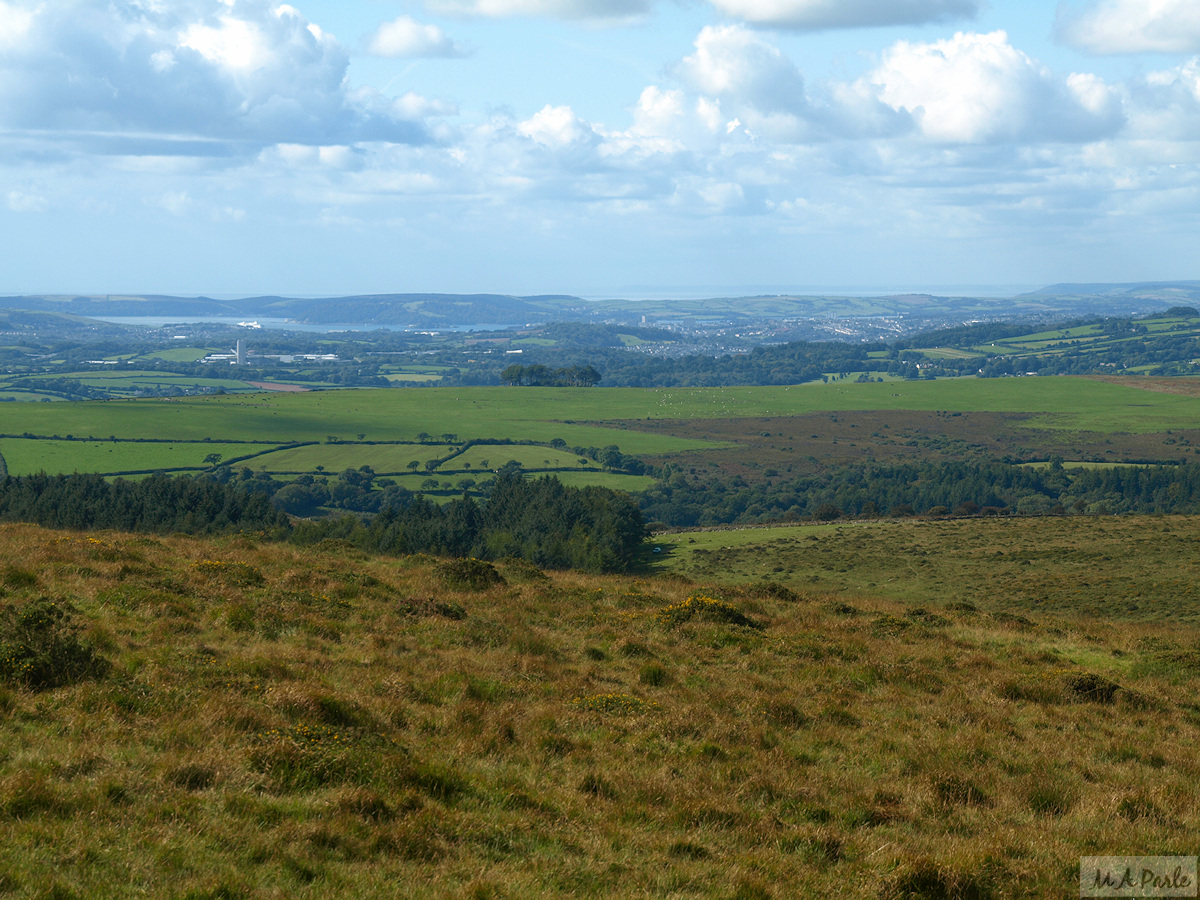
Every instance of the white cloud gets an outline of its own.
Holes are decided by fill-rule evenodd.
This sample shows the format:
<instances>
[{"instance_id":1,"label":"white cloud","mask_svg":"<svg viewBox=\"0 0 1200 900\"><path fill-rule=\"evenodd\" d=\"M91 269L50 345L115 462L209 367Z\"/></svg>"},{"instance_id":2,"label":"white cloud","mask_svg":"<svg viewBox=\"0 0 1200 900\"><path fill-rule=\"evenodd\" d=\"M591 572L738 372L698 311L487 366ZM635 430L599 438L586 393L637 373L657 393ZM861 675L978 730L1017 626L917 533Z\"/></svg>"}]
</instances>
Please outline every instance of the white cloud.
<instances>
[{"instance_id":1,"label":"white cloud","mask_svg":"<svg viewBox=\"0 0 1200 900\"><path fill-rule=\"evenodd\" d=\"M807 94L803 75L780 50L757 34L741 26L706 26L695 39L695 52L682 60L671 70L683 83L709 101L707 120L711 131L724 126L733 118L738 118L746 130L784 140L802 140L815 134L810 120L814 115Z\"/></svg>"},{"instance_id":2,"label":"white cloud","mask_svg":"<svg viewBox=\"0 0 1200 900\"><path fill-rule=\"evenodd\" d=\"M980 0L711 0L719 11L753 24L807 30L917 24L975 17L981 6Z\"/></svg>"},{"instance_id":3,"label":"white cloud","mask_svg":"<svg viewBox=\"0 0 1200 900\"><path fill-rule=\"evenodd\" d=\"M584 141L593 136L593 130L580 120L569 106L546 106L532 117L516 126L518 133L530 138L536 142L545 146L559 148Z\"/></svg>"},{"instance_id":4,"label":"white cloud","mask_svg":"<svg viewBox=\"0 0 1200 900\"><path fill-rule=\"evenodd\" d=\"M392 21L382 23L368 41L368 52L377 56L391 58L415 58L422 57L445 58L467 56L466 50L448 37L442 29L436 25L420 22L408 16L401 16Z\"/></svg>"},{"instance_id":5,"label":"white cloud","mask_svg":"<svg viewBox=\"0 0 1200 900\"><path fill-rule=\"evenodd\" d=\"M1150 52L1189 53L1200 51L1200 5L1194 0L1089 0L1080 10L1060 3L1056 27L1056 37L1070 45L1095 54L1116 54Z\"/></svg>"},{"instance_id":6,"label":"white cloud","mask_svg":"<svg viewBox=\"0 0 1200 900\"><path fill-rule=\"evenodd\" d=\"M19 46L25 39L33 23L33 12L5 2L0 2L0 51L10 48Z\"/></svg>"},{"instance_id":7,"label":"white cloud","mask_svg":"<svg viewBox=\"0 0 1200 900\"><path fill-rule=\"evenodd\" d=\"M932 43L897 42L884 55L882 64L859 83L861 90L876 90L879 98L893 109L910 113L925 137L944 142L979 143L1002 141L1091 140L1115 133L1123 123L1120 99L1101 79L1092 75L1076 75L1061 82L1041 64L1011 45L1003 31L986 34L958 33L953 38Z\"/></svg>"},{"instance_id":8,"label":"white cloud","mask_svg":"<svg viewBox=\"0 0 1200 900\"><path fill-rule=\"evenodd\" d=\"M305 20L294 8L264 0L185 0L171 3L98 0L60 0L54 3L4 4L0 32L11 36L16 21L24 34L18 45L0 45L0 128L55 134L96 153L187 153L253 156L261 145L278 142L329 144L363 140L422 141L430 139L422 125L394 116L383 103L364 107L345 85L349 54L336 40Z\"/></svg>"},{"instance_id":9,"label":"white cloud","mask_svg":"<svg viewBox=\"0 0 1200 900\"><path fill-rule=\"evenodd\" d=\"M37 213L44 212L48 206L46 199L40 195L14 190L7 195L7 204L10 211L21 213Z\"/></svg>"},{"instance_id":10,"label":"white cloud","mask_svg":"<svg viewBox=\"0 0 1200 900\"><path fill-rule=\"evenodd\" d=\"M521 16L532 16L573 20L617 21L638 19L648 14L654 0L426 0L426 5L435 12L450 15L472 17L503 18Z\"/></svg>"}]
</instances>

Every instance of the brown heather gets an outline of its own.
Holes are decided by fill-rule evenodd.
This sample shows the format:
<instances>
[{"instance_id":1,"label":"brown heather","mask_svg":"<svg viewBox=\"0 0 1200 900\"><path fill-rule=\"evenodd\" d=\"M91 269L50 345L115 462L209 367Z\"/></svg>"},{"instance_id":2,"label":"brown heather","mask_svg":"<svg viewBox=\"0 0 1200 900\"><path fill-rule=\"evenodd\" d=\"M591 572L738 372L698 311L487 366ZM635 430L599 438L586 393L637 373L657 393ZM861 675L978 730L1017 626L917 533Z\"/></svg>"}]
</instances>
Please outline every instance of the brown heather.
<instances>
[{"instance_id":1,"label":"brown heather","mask_svg":"<svg viewBox=\"0 0 1200 900\"><path fill-rule=\"evenodd\" d=\"M309 550L253 541L68 534L4 525L0 602L10 611L47 597L70 612L80 638L111 665L43 691L12 679L0 691L0 893L18 897L740 897L959 898L1076 896L1082 854L1196 854L1200 654L1191 609L1163 609L1158 621L1076 618L1065 608L1012 615L1002 580L971 602L912 603L865 593L815 593L805 571L774 572L772 584L702 585L677 576L642 579L537 572L525 563L495 564L499 577L450 589L443 560L369 558L338 544ZM1114 575L1136 583L1140 548L1107 539L1101 529L1091 543L1111 559L1091 581ZM1174 533L1200 539L1200 520L1173 519Z\"/></svg>"}]
</instances>

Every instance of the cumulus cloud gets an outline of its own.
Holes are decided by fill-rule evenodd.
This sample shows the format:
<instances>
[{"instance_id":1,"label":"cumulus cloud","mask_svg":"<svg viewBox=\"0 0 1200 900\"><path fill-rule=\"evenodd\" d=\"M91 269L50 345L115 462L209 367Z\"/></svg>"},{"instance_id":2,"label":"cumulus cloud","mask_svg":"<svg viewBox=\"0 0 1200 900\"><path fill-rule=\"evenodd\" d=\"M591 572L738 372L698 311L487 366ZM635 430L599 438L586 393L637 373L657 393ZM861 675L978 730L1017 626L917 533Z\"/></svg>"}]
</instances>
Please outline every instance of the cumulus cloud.
<instances>
[{"instance_id":1,"label":"cumulus cloud","mask_svg":"<svg viewBox=\"0 0 1200 900\"><path fill-rule=\"evenodd\" d=\"M694 53L682 59L671 71L687 86L710 102L696 106L696 112L705 119L710 130L722 129L730 135L742 128L754 135L760 133L782 140L796 140L810 134L812 113L802 73L778 48L755 33L741 26L707 26L696 36ZM738 126L728 127L736 118Z\"/></svg>"},{"instance_id":2,"label":"cumulus cloud","mask_svg":"<svg viewBox=\"0 0 1200 900\"><path fill-rule=\"evenodd\" d=\"M1200 5L1193 0L1090 0L1079 10L1063 4L1059 5L1055 36L1069 45L1095 54L1116 54L1150 52L1189 53L1200 51Z\"/></svg>"},{"instance_id":3,"label":"cumulus cloud","mask_svg":"<svg viewBox=\"0 0 1200 900\"><path fill-rule=\"evenodd\" d=\"M418 142L429 139L421 126L356 102L345 83L348 55L343 47L293 8L266 0L187 0L177 3L148 3L131 0L62 0L52 3L5 3L0 21L0 126L64 135L92 135L98 147L105 140L116 140L118 153L136 152L139 141L146 141L147 152L194 152L196 143L220 143L233 153L241 143L251 148L277 142L328 144L367 140ZM20 41L11 38L20 29Z\"/></svg>"},{"instance_id":4,"label":"cumulus cloud","mask_svg":"<svg viewBox=\"0 0 1200 900\"><path fill-rule=\"evenodd\" d=\"M453 16L499 18L522 16L533 16L573 20L618 21L640 18L649 12L653 0L427 0L427 6L433 11Z\"/></svg>"},{"instance_id":5,"label":"cumulus cloud","mask_svg":"<svg viewBox=\"0 0 1200 900\"><path fill-rule=\"evenodd\" d=\"M931 43L898 42L885 53L881 65L858 84L860 90L877 92L879 98L894 109L910 114L925 137L939 141L965 143L1060 140L1069 141L1094 140L1114 133L1124 124L1120 97L1099 78L1092 75L1074 75L1061 81L1034 59L1012 46L1003 31L986 34L958 33L952 38Z\"/></svg>"},{"instance_id":6,"label":"cumulus cloud","mask_svg":"<svg viewBox=\"0 0 1200 900\"><path fill-rule=\"evenodd\" d=\"M416 58L420 57L449 58L465 56L467 52L463 47L449 38L441 28L435 25L420 22L408 16L401 16L392 21L382 23L368 41L368 52L373 55L390 58Z\"/></svg>"},{"instance_id":7,"label":"cumulus cloud","mask_svg":"<svg viewBox=\"0 0 1200 900\"><path fill-rule=\"evenodd\" d=\"M717 9L726 14L753 24L806 30L919 24L974 17L981 7L981 0L711 0Z\"/></svg>"}]
</instances>

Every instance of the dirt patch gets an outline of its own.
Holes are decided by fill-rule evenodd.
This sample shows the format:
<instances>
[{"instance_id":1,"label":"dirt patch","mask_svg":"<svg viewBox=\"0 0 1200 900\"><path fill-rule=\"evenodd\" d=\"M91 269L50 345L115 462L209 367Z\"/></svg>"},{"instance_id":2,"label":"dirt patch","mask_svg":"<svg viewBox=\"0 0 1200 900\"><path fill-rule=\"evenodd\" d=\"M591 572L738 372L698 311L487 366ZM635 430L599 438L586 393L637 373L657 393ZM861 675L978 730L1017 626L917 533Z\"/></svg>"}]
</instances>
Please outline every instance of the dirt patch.
<instances>
[{"instance_id":1,"label":"dirt patch","mask_svg":"<svg viewBox=\"0 0 1200 900\"><path fill-rule=\"evenodd\" d=\"M1157 392L1185 396L1200 396L1200 380L1195 380L1183 377L1165 377L1159 378L1141 377L1093 376L1094 380Z\"/></svg>"}]
</instances>

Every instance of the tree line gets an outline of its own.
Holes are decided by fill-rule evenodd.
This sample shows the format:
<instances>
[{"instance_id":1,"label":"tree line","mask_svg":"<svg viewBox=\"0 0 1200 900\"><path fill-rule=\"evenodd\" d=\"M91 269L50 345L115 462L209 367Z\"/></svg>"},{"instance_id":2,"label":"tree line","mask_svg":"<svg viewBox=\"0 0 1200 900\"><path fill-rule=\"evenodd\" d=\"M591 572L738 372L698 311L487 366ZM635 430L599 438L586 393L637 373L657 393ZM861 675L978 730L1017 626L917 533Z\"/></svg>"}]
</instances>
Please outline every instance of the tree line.
<instances>
[{"instance_id":1,"label":"tree line","mask_svg":"<svg viewBox=\"0 0 1200 900\"><path fill-rule=\"evenodd\" d=\"M646 535L643 515L630 496L601 487L572 488L550 476L528 481L518 473L499 473L492 483L487 497L479 501L465 496L443 506L405 490L375 491L377 505L370 516L344 513L339 517L293 523L272 499L282 489L280 483L244 472L225 482L216 478L158 475L134 482L95 475L37 475L0 478L0 521L25 522L52 528L208 535L229 532L249 532L308 544L329 537L348 539L367 550L389 554L425 553L486 558L520 557L540 566L603 572L627 570L633 565ZM348 494L363 494L364 472L358 486L342 479Z\"/></svg>"},{"instance_id":2,"label":"tree line","mask_svg":"<svg viewBox=\"0 0 1200 900\"><path fill-rule=\"evenodd\" d=\"M739 479L698 479L676 470L640 496L640 507L650 521L673 527L760 523L804 518L833 519L845 516L972 515L1043 514L1200 513L1200 464L1130 466L1099 469L1065 468L1056 462L1045 469L999 462L932 462L889 465L870 463L846 465L789 480L749 484Z\"/></svg>"}]
</instances>

